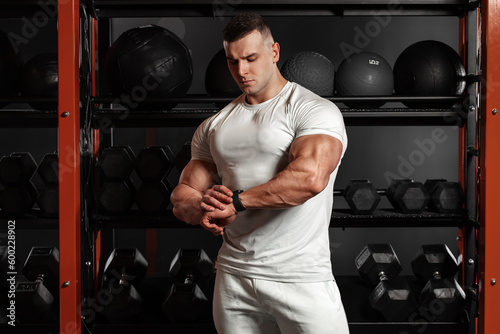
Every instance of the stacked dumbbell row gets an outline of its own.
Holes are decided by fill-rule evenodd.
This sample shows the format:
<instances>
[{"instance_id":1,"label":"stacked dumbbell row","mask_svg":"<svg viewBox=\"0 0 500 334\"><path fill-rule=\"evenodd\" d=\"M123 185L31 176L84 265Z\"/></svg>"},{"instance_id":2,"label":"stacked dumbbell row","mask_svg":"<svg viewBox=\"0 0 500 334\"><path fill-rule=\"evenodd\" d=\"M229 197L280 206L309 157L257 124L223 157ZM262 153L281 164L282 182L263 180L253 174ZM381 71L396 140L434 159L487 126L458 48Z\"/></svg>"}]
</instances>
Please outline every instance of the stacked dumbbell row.
<instances>
[{"instance_id":1,"label":"stacked dumbbell row","mask_svg":"<svg viewBox=\"0 0 500 334\"><path fill-rule=\"evenodd\" d=\"M169 273L173 283L166 294L162 294L157 291L154 295L149 295L147 299L141 295L141 282L146 274L148 267L148 263L141 253L135 248L116 248L112 253L105 264L95 309L99 309L99 315L105 323L131 323L143 321L158 310L152 310L151 306L161 309L160 313L165 322L176 323L207 323L211 321L211 300L213 292L213 263L203 249L180 249L171 262ZM151 299L163 298L160 303Z\"/></svg>"},{"instance_id":2,"label":"stacked dumbbell row","mask_svg":"<svg viewBox=\"0 0 500 334\"><path fill-rule=\"evenodd\" d=\"M96 199L99 213L107 215L120 215L128 213L135 203L140 212L147 215L160 215L165 213L170 203L170 195L172 188L167 178L175 167L179 173L190 159L190 144L185 144L176 157L168 146L152 146L141 149L137 156L129 146L114 146L103 149L97 161L96 167L99 173L100 181L97 188ZM137 177L135 181L131 174L135 171Z\"/></svg>"},{"instance_id":3,"label":"stacked dumbbell row","mask_svg":"<svg viewBox=\"0 0 500 334\"><path fill-rule=\"evenodd\" d=\"M44 156L38 165L35 161L32 155L28 152L15 152L7 156L3 156L0 160L0 185L3 187L0 191L0 212L3 216L15 218L30 213L33 208L37 206L40 210L41 216L50 218L57 217L58 213L58 157L57 153L49 153ZM37 189L34 184L32 178L38 174L43 183L41 189Z\"/></svg>"},{"instance_id":4,"label":"stacked dumbbell row","mask_svg":"<svg viewBox=\"0 0 500 334\"><path fill-rule=\"evenodd\" d=\"M141 253L135 248L116 248L106 261L99 289L94 296L82 301L83 311L87 320L99 318L108 323L123 323L140 322L146 317L151 305L156 306L155 302L142 297L139 291L148 289L141 286L141 282L146 275L148 263ZM165 280L165 285L173 280L173 284L165 294L156 288L152 298L162 300L158 308L165 322L176 323L209 323L212 315L211 302L213 294L213 263L203 249L183 249L178 251L171 263L169 273L171 277ZM36 246L31 249L22 269L22 275L15 278L15 283L16 322L23 324L32 324L57 323L59 311L59 250L55 247L42 247ZM0 286L3 298L11 287L5 285L10 283L7 279L7 273L11 271L7 264L7 252L4 247L0 247L0 275L2 279ZM5 310L7 305L2 301L1 306Z\"/></svg>"},{"instance_id":5,"label":"stacked dumbbell row","mask_svg":"<svg viewBox=\"0 0 500 334\"><path fill-rule=\"evenodd\" d=\"M7 261L7 247L3 246L0 249L0 275L2 279L0 283L1 297L7 297L7 290L15 302L15 317L16 323L25 324L35 324L57 323L59 315L59 250L55 247L50 247L40 246L32 247L29 254L26 259L21 271L22 275L12 276L11 272L13 272ZM3 299L1 305L2 309L6 311L7 307Z\"/></svg>"},{"instance_id":6,"label":"stacked dumbbell row","mask_svg":"<svg viewBox=\"0 0 500 334\"><path fill-rule=\"evenodd\" d=\"M367 244L355 259L356 266L364 282L375 288L369 296L368 301L372 309L387 321L394 322L418 321L433 322L454 322L460 320L466 304L465 293L457 282L454 277L458 269L457 261L449 249L445 244L433 244L421 246L411 263L412 270L417 278L421 288L419 293L410 287L407 277L398 276L402 269L401 264L391 244Z\"/></svg>"},{"instance_id":7,"label":"stacked dumbbell row","mask_svg":"<svg viewBox=\"0 0 500 334\"><path fill-rule=\"evenodd\" d=\"M428 210L444 214L455 214L459 213L463 210L464 198L464 194L460 183L447 181L446 179L428 179L423 183L407 179L393 179L390 184L387 190L377 190L369 180L364 179L360 180L351 180L343 191L335 191L334 195L343 195L353 214L372 214L376 209L381 199L381 195L385 195L395 210L402 213L411 214L417 214L422 212Z\"/></svg>"}]
</instances>

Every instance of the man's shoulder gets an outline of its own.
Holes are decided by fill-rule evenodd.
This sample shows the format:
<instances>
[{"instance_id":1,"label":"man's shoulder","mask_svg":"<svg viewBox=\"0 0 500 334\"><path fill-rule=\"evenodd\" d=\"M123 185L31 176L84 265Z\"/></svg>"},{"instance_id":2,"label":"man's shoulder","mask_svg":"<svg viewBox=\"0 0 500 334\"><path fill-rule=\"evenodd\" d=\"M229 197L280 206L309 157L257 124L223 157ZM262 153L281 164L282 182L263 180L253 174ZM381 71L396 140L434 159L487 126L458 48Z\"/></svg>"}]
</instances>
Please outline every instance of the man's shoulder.
<instances>
[{"instance_id":1,"label":"man's shoulder","mask_svg":"<svg viewBox=\"0 0 500 334\"><path fill-rule=\"evenodd\" d=\"M288 103L289 107L303 109L303 108L310 109L324 109L322 108L337 110L337 106L331 101L323 97L318 95L305 87L299 84L294 82L290 82L290 86L289 90L286 95L287 105Z\"/></svg>"}]
</instances>

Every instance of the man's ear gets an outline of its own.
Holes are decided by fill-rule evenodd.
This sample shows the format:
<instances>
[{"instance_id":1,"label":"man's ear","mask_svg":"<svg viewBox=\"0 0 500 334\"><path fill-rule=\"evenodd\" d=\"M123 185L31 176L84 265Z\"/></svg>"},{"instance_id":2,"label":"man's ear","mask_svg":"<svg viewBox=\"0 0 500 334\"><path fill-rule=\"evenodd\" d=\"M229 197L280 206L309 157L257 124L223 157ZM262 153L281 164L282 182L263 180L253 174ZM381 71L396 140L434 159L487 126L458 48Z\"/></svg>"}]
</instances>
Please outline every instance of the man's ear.
<instances>
[{"instance_id":1,"label":"man's ear","mask_svg":"<svg viewBox=\"0 0 500 334\"><path fill-rule=\"evenodd\" d=\"M277 63L279 61L280 53L280 47L279 43L275 42L271 47L272 48L271 50L273 59L273 63Z\"/></svg>"}]
</instances>

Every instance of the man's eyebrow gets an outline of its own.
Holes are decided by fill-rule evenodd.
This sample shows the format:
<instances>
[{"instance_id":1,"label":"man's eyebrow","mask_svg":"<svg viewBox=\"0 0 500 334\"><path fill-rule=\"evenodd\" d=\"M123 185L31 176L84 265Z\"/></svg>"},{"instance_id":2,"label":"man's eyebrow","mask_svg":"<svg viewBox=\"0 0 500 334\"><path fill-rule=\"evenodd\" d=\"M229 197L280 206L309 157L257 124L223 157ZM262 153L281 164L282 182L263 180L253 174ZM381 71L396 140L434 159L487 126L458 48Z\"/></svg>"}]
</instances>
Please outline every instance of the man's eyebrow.
<instances>
[{"instance_id":1,"label":"man's eyebrow","mask_svg":"<svg viewBox=\"0 0 500 334\"><path fill-rule=\"evenodd\" d=\"M258 55L258 52L255 52L242 58L243 59L247 59L255 56ZM226 59L229 60L237 60L229 56L226 56Z\"/></svg>"}]
</instances>

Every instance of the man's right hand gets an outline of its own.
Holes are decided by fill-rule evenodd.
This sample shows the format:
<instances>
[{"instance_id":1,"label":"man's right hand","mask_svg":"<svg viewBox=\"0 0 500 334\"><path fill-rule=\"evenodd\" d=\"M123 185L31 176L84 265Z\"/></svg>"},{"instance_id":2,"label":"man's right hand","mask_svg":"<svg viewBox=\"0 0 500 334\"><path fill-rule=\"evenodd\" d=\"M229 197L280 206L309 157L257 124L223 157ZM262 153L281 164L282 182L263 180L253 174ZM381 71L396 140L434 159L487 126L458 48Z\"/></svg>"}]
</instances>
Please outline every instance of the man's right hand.
<instances>
[{"instance_id":1,"label":"man's right hand","mask_svg":"<svg viewBox=\"0 0 500 334\"><path fill-rule=\"evenodd\" d=\"M224 210L226 209L227 205L232 203L232 197L233 193L230 189L223 185L215 185L205 190L202 195L202 199L201 208L206 211L213 212L215 209Z\"/></svg>"}]
</instances>

